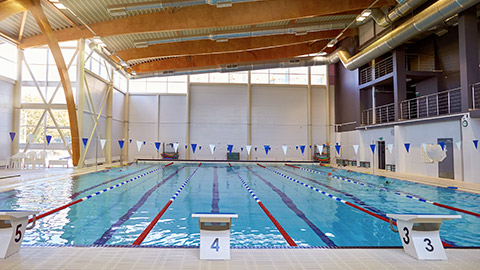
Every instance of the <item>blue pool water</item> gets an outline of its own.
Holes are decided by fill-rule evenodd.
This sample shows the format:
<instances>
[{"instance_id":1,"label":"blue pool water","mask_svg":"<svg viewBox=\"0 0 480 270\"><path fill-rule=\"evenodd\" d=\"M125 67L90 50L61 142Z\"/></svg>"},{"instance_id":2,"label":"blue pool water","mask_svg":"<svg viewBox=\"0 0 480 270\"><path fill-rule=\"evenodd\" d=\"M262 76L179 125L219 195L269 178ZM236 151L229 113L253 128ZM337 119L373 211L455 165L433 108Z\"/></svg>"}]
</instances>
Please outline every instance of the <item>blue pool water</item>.
<instances>
[{"instance_id":1,"label":"blue pool water","mask_svg":"<svg viewBox=\"0 0 480 270\"><path fill-rule=\"evenodd\" d=\"M442 225L441 236L443 241L454 246L480 246L480 218L394 194L399 192L416 196L435 202L479 213L480 195L369 175L321 167L314 165L298 165L302 168L315 170L315 172L284 166L266 165L268 169L255 165L234 165L234 171L228 164L220 163L188 164L176 163L38 220L34 229L26 233L23 244L92 245L131 245L181 186L187 178L192 177L141 245L150 246L199 246L198 221L190 216L196 212L236 212L240 218L233 220L231 245L238 247L259 247L288 246L287 242L274 224L251 195L240 179L245 182L297 245L314 247L339 246L401 246L399 235L391 231L387 222L331 198L314 190L324 191L383 217L388 213L460 214L463 218L446 222ZM42 213L164 166L166 164L146 163L89 174L59 181L47 181L24 186L11 191L0 193L0 209L38 210ZM357 184L329 177L328 172L357 181ZM294 181L296 180L312 187L308 188Z\"/></svg>"}]
</instances>

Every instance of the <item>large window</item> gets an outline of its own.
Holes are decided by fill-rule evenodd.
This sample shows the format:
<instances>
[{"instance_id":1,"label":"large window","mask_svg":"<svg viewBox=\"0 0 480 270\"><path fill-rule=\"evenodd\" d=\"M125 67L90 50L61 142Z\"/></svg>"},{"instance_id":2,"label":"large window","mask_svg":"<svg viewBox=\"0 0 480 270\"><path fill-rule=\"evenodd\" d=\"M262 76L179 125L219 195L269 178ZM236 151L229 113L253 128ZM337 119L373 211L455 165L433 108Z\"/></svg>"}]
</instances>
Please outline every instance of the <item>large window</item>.
<instances>
[{"instance_id":1,"label":"large window","mask_svg":"<svg viewBox=\"0 0 480 270\"><path fill-rule=\"evenodd\" d=\"M16 79L17 73L16 75L17 67L16 63L17 61L17 51L16 47L8 43L2 43L2 41L0 41L0 74L4 76L12 79Z\"/></svg>"},{"instance_id":2,"label":"large window","mask_svg":"<svg viewBox=\"0 0 480 270\"><path fill-rule=\"evenodd\" d=\"M243 71L241 72L219 73L211 73L192 75L190 77L190 82L211 83L241 83L246 84L248 81L248 73L247 71Z\"/></svg>"},{"instance_id":3,"label":"large window","mask_svg":"<svg viewBox=\"0 0 480 270\"><path fill-rule=\"evenodd\" d=\"M145 79L131 79L129 82L129 91L132 93L187 93L187 75L183 75L181 76L160 77L156 77Z\"/></svg>"}]
</instances>

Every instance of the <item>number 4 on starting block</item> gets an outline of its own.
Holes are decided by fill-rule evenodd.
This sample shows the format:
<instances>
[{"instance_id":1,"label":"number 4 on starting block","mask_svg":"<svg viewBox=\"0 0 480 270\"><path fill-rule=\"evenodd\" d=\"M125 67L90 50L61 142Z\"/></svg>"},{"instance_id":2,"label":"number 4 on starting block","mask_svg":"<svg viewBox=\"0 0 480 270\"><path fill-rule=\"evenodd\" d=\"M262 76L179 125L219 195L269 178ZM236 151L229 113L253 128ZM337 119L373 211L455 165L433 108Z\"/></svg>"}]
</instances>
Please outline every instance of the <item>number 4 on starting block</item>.
<instances>
[{"instance_id":1,"label":"number 4 on starting block","mask_svg":"<svg viewBox=\"0 0 480 270\"><path fill-rule=\"evenodd\" d=\"M392 219L396 219L398 231L405 252L411 256L419 260L448 260L439 235L439 231L443 220L449 220L461 218L461 215L435 215L413 214L386 214L390 219L391 227L393 231Z\"/></svg>"}]
</instances>

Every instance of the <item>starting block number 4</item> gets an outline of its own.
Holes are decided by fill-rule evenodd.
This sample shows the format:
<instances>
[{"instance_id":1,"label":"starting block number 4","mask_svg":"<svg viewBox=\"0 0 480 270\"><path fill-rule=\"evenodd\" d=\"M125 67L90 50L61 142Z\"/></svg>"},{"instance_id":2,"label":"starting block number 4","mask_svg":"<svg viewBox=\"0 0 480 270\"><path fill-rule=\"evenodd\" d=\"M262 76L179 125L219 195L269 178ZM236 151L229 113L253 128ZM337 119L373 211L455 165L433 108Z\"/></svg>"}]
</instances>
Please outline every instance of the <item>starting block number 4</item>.
<instances>
[{"instance_id":1,"label":"starting block number 4","mask_svg":"<svg viewBox=\"0 0 480 270\"><path fill-rule=\"evenodd\" d=\"M443 220L449 220L462 217L458 215L405 215L387 214L388 217L396 219L398 230L402 243L404 249L406 253L419 260L447 260L447 258L439 233L441 225Z\"/></svg>"}]
</instances>

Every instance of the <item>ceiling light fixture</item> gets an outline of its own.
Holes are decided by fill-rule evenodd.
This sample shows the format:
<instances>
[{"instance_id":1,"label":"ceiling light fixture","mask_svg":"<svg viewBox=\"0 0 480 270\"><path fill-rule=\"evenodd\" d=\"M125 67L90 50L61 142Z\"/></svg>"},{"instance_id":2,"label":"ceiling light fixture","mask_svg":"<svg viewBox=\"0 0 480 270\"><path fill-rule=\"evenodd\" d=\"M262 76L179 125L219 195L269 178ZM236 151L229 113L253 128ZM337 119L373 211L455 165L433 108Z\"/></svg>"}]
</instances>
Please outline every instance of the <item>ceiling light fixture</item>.
<instances>
[{"instance_id":1,"label":"ceiling light fixture","mask_svg":"<svg viewBox=\"0 0 480 270\"><path fill-rule=\"evenodd\" d=\"M59 9L67 9L66 6L65 6L61 3L57 2L53 2L53 3L55 6L56 7Z\"/></svg>"},{"instance_id":2,"label":"ceiling light fixture","mask_svg":"<svg viewBox=\"0 0 480 270\"><path fill-rule=\"evenodd\" d=\"M371 14L371 9L365 9L361 14L361 16L366 17L370 16Z\"/></svg>"},{"instance_id":3,"label":"ceiling light fixture","mask_svg":"<svg viewBox=\"0 0 480 270\"><path fill-rule=\"evenodd\" d=\"M365 20L367 18L363 16L358 16L356 19L357 22L361 22Z\"/></svg>"},{"instance_id":4,"label":"ceiling light fixture","mask_svg":"<svg viewBox=\"0 0 480 270\"><path fill-rule=\"evenodd\" d=\"M334 39L330 40L331 41L327 44L327 48L328 46L330 48L335 46L338 41L337 39Z\"/></svg>"}]
</instances>

